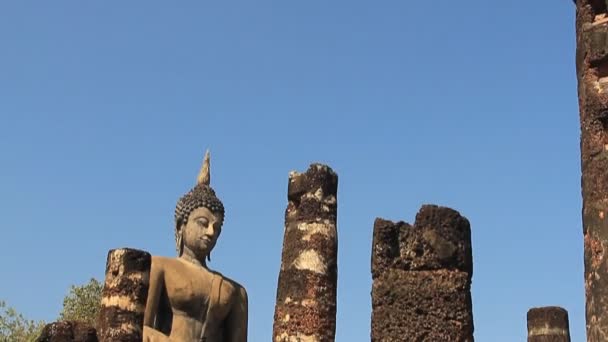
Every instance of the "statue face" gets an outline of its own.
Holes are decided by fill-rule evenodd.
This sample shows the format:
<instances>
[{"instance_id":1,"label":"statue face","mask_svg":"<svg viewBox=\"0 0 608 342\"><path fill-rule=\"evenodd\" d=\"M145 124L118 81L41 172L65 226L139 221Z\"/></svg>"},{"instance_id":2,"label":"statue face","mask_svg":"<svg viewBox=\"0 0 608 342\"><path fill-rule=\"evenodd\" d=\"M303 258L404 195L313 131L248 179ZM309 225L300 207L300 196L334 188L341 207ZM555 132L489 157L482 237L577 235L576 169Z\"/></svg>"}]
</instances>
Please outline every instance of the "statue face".
<instances>
[{"instance_id":1,"label":"statue face","mask_svg":"<svg viewBox=\"0 0 608 342\"><path fill-rule=\"evenodd\" d=\"M182 240L184 247L189 249L200 258L206 257L211 251L215 245L221 231L221 227L222 219L221 214L215 214L208 209L203 207L199 207L191 212L185 225L182 225Z\"/></svg>"}]
</instances>

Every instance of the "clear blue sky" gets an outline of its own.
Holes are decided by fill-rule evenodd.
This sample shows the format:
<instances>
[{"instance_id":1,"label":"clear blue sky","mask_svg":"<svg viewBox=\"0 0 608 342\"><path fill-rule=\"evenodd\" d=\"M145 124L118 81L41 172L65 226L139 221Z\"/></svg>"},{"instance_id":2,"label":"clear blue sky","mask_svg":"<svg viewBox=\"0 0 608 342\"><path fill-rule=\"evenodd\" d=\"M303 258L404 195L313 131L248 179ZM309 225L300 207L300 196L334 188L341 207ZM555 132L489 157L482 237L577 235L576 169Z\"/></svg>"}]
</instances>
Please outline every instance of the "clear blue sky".
<instances>
[{"instance_id":1,"label":"clear blue sky","mask_svg":"<svg viewBox=\"0 0 608 342\"><path fill-rule=\"evenodd\" d=\"M224 202L227 213L224 230L210 265L247 286L250 297L250 342L270 341L281 251L288 171L306 169L311 162L328 163L339 175L339 281L337 342L370 340L370 258L373 218L411 221L423 202L457 208L472 224L474 264L473 297L476 341L525 341L527 309L534 306L561 305L569 311L573 341L584 341L584 305L578 110L574 61L574 7L571 0L503 1L233 1L47 1L22 1L0 2L0 257L2 268L0 297L32 319L54 320L70 285L85 283L91 276L102 280L107 250L128 245L159 255L174 255L173 212L176 200L193 185L206 147L212 150L212 184Z\"/></svg>"}]
</instances>

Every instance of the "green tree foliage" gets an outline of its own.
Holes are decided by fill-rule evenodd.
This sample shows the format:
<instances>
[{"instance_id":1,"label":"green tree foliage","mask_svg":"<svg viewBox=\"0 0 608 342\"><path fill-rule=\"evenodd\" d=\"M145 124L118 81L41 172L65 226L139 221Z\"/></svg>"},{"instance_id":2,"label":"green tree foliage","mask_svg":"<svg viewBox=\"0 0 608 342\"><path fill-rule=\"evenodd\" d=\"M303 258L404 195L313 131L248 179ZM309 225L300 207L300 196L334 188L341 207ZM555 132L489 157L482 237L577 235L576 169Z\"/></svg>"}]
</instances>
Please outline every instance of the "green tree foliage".
<instances>
[{"instance_id":1,"label":"green tree foliage","mask_svg":"<svg viewBox=\"0 0 608 342\"><path fill-rule=\"evenodd\" d=\"M80 286L71 286L69 294L64 299L63 304L63 308L60 314L59 320L64 321L79 321L87 323L93 326L96 326L96 319L100 309L101 295L103 284L92 277L88 283Z\"/></svg>"},{"instance_id":2,"label":"green tree foliage","mask_svg":"<svg viewBox=\"0 0 608 342\"><path fill-rule=\"evenodd\" d=\"M93 278L88 283L80 286L72 285L68 294L64 299L62 312L60 314L59 320L64 321L79 321L87 323L94 326L100 307L101 295L103 284ZM29 320L19 313L13 308L8 306L5 302L0 300L0 342L33 342L40 334L46 322Z\"/></svg>"},{"instance_id":3,"label":"green tree foliage","mask_svg":"<svg viewBox=\"0 0 608 342\"><path fill-rule=\"evenodd\" d=\"M4 301L0 301L0 342L11 342L15 341L32 342L38 337L45 323L42 321L37 322L25 319L22 315L16 312L16 310L8 306Z\"/></svg>"}]
</instances>

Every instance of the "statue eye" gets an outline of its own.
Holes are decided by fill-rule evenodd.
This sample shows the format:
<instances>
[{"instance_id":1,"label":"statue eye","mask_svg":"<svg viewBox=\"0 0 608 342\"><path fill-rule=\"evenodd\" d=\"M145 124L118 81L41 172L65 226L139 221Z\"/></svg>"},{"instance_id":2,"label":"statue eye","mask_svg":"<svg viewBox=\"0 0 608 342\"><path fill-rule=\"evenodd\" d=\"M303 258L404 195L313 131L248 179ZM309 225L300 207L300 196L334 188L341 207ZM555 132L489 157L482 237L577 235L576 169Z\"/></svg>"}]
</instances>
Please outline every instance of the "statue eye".
<instances>
[{"instance_id":1,"label":"statue eye","mask_svg":"<svg viewBox=\"0 0 608 342\"><path fill-rule=\"evenodd\" d=\"M199 227L207 227L208 225L208 220L204 219L199 219L201 220L197 220L197 223Z\"/></svg>"}]
</instances>

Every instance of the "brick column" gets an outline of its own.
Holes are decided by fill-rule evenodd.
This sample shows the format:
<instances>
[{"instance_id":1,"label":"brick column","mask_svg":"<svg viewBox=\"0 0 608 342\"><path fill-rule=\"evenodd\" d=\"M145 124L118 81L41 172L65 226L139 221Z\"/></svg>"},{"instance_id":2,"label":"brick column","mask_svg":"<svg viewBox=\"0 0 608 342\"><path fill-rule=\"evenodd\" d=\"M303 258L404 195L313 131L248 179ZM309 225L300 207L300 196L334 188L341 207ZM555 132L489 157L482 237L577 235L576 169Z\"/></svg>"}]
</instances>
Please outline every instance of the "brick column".
<instances>
[{"instance_id":1,"label":"brick column","mask_svg":"<svg viewBox=\"0 0 608 342\"><path fill-rule=\"evenodd\" d=\"M102 296L101 306L98 321L98 337L101 342L141 342L143 337L143 320L149 284L151 257L149 253L138 250L125 248L121 249L109 250L106 267L106 276Z\"/></svg>"},{"instance_id":2,"label":"brick column","mask_svg":"<svg viewBox=\"0 0 608 342\"><path fill-rule=\"evenodd\" d=\"M581 155L583 208L582 215L584 239L585 288L586 292L586 324L588 341L605 342L608 335L608 270L605 266L608 262L608 108L608 24L606 14L606 2L602 0L578 0L576 13L577 49L576 57L581 133Z\"/></svg>"},{"instance_id":3,"label":"brick column","mask_svg":"<svg viewBox=\"0 0 608 342\"><path fill-rule=\"evenodd\" d=\"M468 220L452 209L430 205L424 205L417 214L414 226L404 222L393 222L377 218L374 224L372 255L372 313L371 342L414 341L451 341L468 342L473 341L473 321L471 295L470 291L472 272L471 234Z\"/></svg>"},{"instance_id":4,"label":"brick column","mask_svg":"<svg viewBox=\"0 0 608 342\"><path fill-rule=\"evenodd\" d=\"M570 342L569 323L567 311L560 307L541 307L539 308L533 308L528 311L527 316L528 342Z\"/></svg>"},{"instance_id":5,"label":"brick column","mask_svg":"<svg viewBox=\"0 0 608 342\"><path fill-rule=\"evenodd\" d=\"M335 333L336 307L337 259L337 231L336 227L337 205L337 191L338 177L327 165L314 164L304 173L290 172L288 188L288 203L285 216L285 227L282 256L282 263L279 276L274 321L273 342L296 342L305 341L328 342L334 341Z\"/></svg>"}]
</instances>

